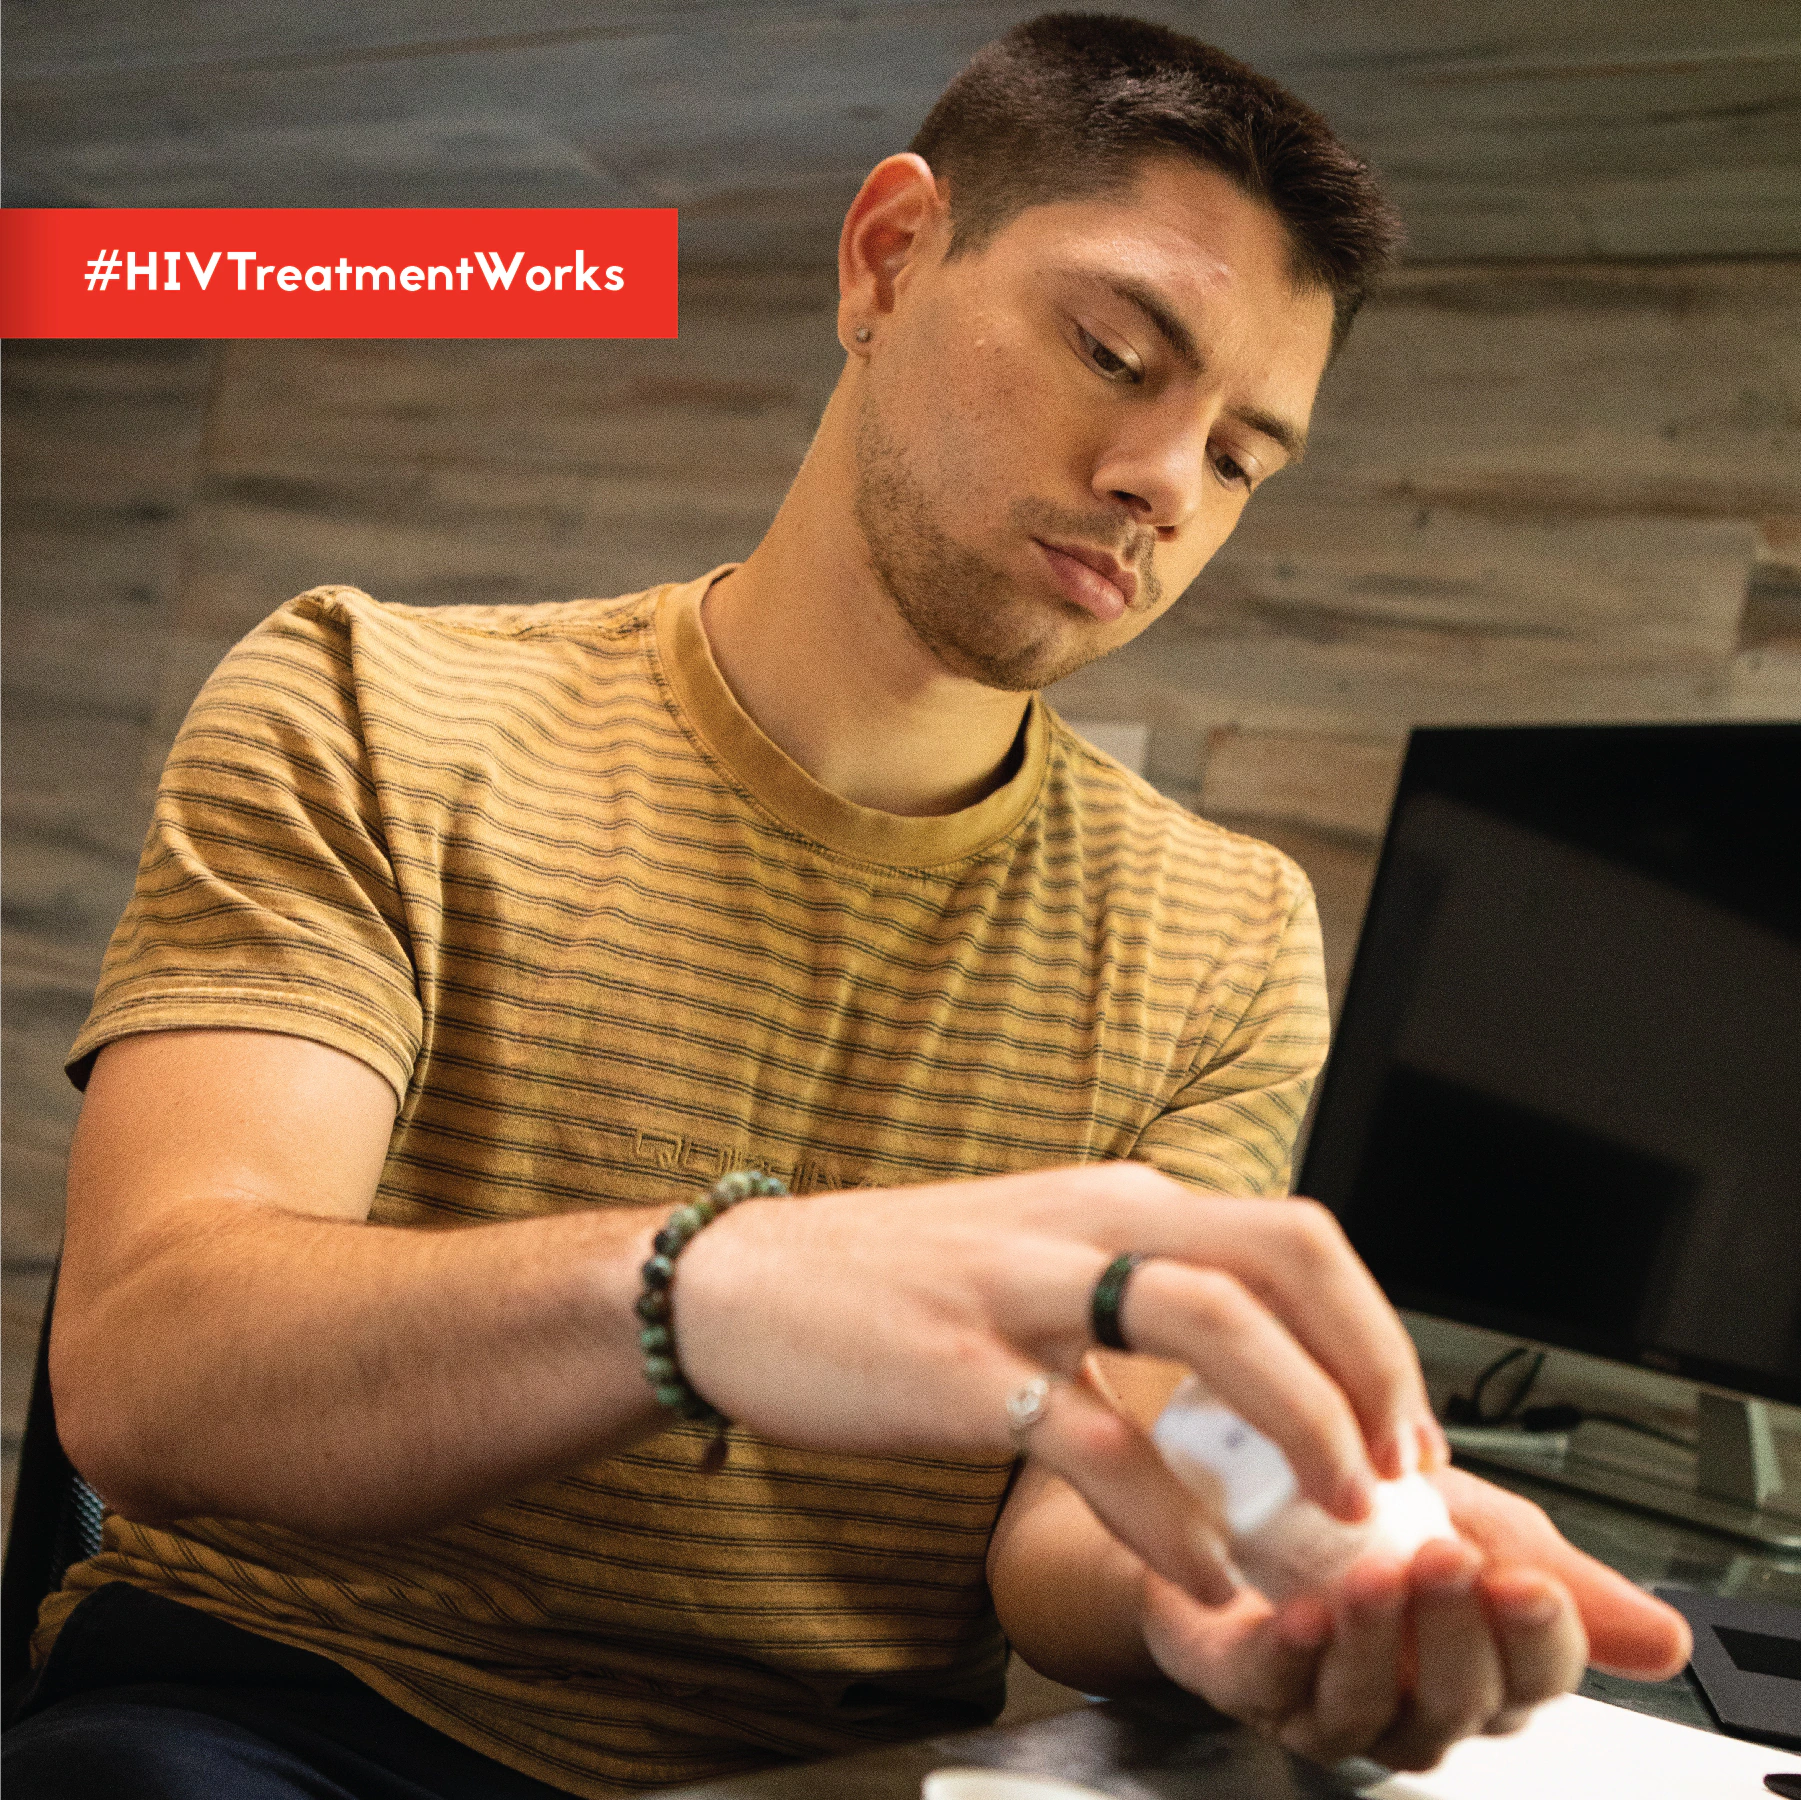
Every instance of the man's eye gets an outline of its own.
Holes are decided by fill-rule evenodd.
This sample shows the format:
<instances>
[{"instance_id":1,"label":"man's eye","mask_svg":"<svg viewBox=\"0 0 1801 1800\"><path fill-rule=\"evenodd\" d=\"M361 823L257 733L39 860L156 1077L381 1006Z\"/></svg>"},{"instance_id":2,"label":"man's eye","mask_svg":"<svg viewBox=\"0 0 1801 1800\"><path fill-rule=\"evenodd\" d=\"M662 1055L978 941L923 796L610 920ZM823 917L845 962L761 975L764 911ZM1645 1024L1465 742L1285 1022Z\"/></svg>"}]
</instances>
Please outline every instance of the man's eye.
<instances>
[{"instance_id":1,"label":"man's eye","mask_svg":"<svg viewBox=\"0 0 1801 1800\"><path fill-rule=\"evenodd\" d=\"M1251 473L1227 453L1219 453L1214 460L1214 466L1219 477L1226 485L1240 487L1248 493L1255 485Z\"/></svg>"},{"instance_id":2,"label":"man's eye","mask_svg":"<svg viewBox=\"0 0 1801 1800\"><path fill-rule=\"evenodd\" d=\"M1084 353L1096 369L1110 381L1136 383L1141 378L1138 370L1085 329L1077 326L1078 333Z\"/></svg>"}]
</instances>

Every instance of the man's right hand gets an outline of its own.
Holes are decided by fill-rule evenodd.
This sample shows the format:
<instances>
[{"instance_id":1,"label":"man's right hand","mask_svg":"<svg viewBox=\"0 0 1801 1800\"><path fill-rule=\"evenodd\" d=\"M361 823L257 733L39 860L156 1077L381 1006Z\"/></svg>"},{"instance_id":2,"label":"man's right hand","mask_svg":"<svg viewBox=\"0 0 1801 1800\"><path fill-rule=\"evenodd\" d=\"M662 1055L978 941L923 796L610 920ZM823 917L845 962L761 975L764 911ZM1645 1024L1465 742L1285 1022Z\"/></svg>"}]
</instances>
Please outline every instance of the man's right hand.
<instances>
[{"instance_id":1,"label":"man's right hand","mask_svg":"<svg viewBox=\"0 0 1801 1800\"><path fill-rule=\"evenodd\" d=\"M930 1186L746 1203L700 1233L683 1254L675 1285L676 1338L689 1379L722 1411L780 1442L852 1450L1003 1455L1010 1446L1005 1398L1038 1373L1074 1377L1091 1346L1090 1301L1099 1274L1122 1251L1148 1254L1128 1285L1121 1322L1132 1349L1189 1367L1227 1404L1283 1447L1306 1494L1345 1519L1364 1517L1374 1480L1446 1460L1413 1348L1400 1322L1328 1213L1309 1202L1204 1197L1144 1166L1117 1162ZM1086 1386L1059 1382L1029 1441L1034 1458L1071 1482L1126 1543L1174 1578L1193 1578L1194 1503L1144 1436Z\"/></svg>"}]
</instances>

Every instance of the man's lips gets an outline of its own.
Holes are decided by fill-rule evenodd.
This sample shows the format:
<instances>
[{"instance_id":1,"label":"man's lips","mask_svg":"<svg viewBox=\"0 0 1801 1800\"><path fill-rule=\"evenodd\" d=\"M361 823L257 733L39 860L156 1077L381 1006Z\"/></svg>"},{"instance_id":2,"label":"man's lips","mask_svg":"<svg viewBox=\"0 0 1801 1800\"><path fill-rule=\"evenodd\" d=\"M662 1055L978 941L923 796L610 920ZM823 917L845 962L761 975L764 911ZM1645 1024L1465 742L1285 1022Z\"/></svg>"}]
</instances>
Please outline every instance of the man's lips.
<instances>
[{"instance_id":1,"label":"man's lips","mask_svg":"<svg viewBox=\"0 0 1801 1800\"><path fill-rule=\"evenodd\" d=\"M1136 574L1107 552L1082 544L1053 544L1034 539L1043 554L1053 576L1066 598L1105 624L1120 617L1132 603L1138 585Z\"/></svg>"}]
</instances>

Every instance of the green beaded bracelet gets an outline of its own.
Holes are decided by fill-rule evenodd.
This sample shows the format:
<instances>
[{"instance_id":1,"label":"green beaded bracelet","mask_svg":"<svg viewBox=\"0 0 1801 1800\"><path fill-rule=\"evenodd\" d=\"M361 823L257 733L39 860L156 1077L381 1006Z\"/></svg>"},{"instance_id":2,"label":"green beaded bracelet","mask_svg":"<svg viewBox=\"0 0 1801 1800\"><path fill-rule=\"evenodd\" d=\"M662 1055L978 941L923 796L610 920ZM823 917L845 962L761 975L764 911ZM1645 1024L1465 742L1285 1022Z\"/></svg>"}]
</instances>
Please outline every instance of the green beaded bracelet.
<instances>
[{"instance_id":1,"label":"green beaded bracelet","mask_svg":"<svg viewBox=\"0 0 1801 1800\"><path fill-rule=\"evenodd\" d=\"M702 1198L676 1209L653 1240L653 1254L642 1266L643 1290L634 1308L642 1323L639 1337L645 1375L659 1403L683 1419L710 1427L715 1435L704 1466L717 1467L722 1462L729 1421L691 1386L681 1368L674 1338L670 1291L677 1257L699 1231L723 1213L747 1198L786 1196L788 1191L783 1181L756 1170L738 1170L719 1178Z\"/></svg>"}]
</instances>

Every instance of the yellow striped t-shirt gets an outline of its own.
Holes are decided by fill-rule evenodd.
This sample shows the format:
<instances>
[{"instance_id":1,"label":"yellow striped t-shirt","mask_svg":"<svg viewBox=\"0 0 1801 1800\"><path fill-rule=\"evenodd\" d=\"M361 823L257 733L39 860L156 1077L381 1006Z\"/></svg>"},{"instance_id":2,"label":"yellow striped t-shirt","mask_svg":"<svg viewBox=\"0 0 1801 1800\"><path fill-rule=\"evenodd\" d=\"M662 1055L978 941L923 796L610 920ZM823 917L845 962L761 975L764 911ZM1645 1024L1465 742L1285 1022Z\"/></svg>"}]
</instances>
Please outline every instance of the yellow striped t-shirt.
<instances>
[{"instance_id":1,"label":"yellow striped t-shirt","mask_svg":"<svg viewBox=\"0 0 1801 1800\"><path fill-rule=\"evenodd\" d=\"M130 1033L212 1025L299 1034L357 1055L392 1083L401 1104L372 1218L433 1229L594 1206L673 1206L734 1165L770 1169L804 1193L1136 1156L1210 1191L1279 1193L1326 1029L1317 922L1305 876L1276 850L1194 819L1031 704L1010 780L952 816L907 818L857 807L817 785L742 712L711 658L699 615L709 577L621 599L542 606L405 608L332 586L293 600L230 653L196 702L168 763L138 878L70 1064L79 1081L99 1046ZM104 1549L46 1603L39 1651L81 1595L120 1578L339 1663L408 1711L489 1756L583 1796L629 1792L980 1721L1000 1704L1006 1655L984 1582L984 1551L1011 1473L1006 1461L800 1453L737 1432L724 1470L702 1473L697 1429L681 1426L450 1526L396 1542L329 1542L264 1524L196 1518L156 1529L109 1518Z\"/></svg>"}]
</instances>

